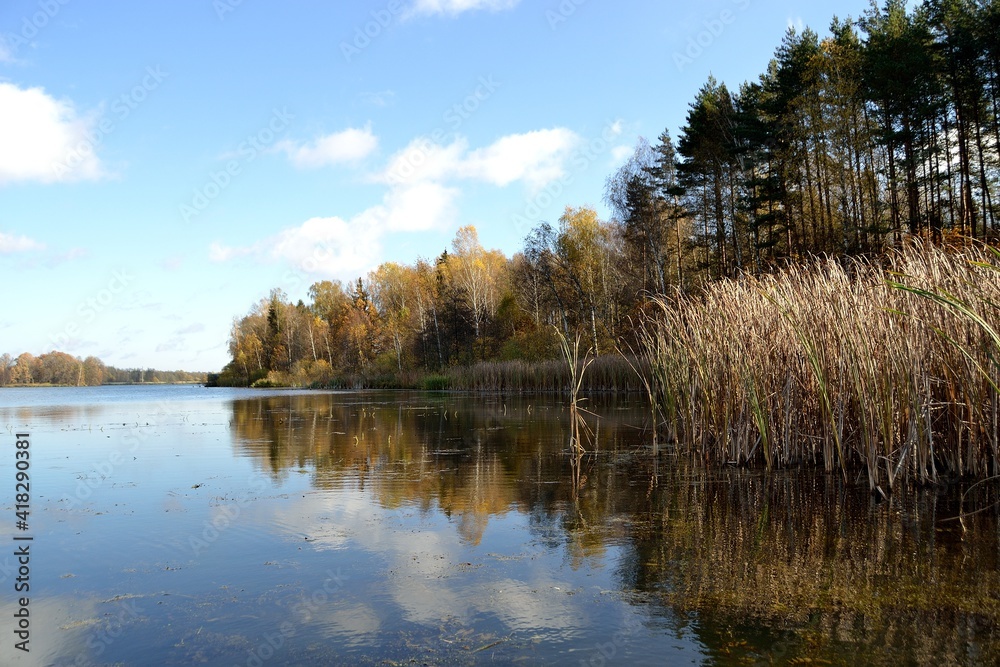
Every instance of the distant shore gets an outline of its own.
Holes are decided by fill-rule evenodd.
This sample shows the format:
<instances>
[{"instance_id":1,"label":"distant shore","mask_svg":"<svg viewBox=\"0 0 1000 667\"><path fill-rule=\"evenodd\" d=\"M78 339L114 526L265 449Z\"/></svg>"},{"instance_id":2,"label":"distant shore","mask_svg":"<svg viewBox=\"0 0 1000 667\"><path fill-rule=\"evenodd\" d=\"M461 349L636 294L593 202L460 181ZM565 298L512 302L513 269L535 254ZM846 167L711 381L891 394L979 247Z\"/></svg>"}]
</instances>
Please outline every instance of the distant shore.
<instances>
[{"instance_id":1,"label":"distant shore","mask_svg":"<svg viewBox=\"0 0 1000 667\"><path fill-rule=\"evenodd\" d=\"M16 388L20 389L41 388L67 388L90 387L117 386L156 386L179 385L204 385L205 383L201 381L189 381L185 382L110 382L97 385L87 385L65 384L48 383L14 384L0 385L0 388Z\"/></svg>"}]
</instances>

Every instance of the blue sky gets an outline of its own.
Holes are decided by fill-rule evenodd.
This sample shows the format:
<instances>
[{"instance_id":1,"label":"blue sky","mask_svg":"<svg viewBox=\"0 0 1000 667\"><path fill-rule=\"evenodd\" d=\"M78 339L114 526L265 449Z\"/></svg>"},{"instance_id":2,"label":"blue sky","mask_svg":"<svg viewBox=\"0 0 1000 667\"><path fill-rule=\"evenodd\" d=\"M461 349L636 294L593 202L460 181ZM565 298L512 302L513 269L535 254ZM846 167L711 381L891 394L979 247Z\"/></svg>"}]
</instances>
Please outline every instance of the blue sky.
<instances>
[{"instance_id":1,"label":"blue sky","mask_svg":"<svg viewBox=\"0 0 1000 667\"><path fill-rule=\"evenodd\" d=\"M0 7L0 275L4 288L0 319L0 353L63 351L120 366L213 371L225 365L230 324L276 286L298 300L317 279L351 280L385 261L409 262L440 255L461 225L474 224L484 245L514 254L533 223L557 220L565 206L593 205L606 216L601 200L605 178L628 156L640 135L653 140L666 128L676 136L693 96L710 74L732 86L759 77L790 24L825 31L833 16L859 16L869 1L718 0L696 3L589 0L384 0L365 2L230 0L104 0L6 0Z\"/></svg>"}]
</instances>

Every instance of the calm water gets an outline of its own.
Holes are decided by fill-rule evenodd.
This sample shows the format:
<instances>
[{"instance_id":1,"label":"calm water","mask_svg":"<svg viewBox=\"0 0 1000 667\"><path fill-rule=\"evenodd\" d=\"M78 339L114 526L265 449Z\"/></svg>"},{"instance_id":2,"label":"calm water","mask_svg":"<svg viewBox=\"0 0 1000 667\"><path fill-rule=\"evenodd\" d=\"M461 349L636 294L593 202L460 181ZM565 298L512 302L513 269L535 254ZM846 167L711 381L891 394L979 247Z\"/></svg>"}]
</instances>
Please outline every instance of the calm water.
<instances>
[{"instance_id":1,"label":"calm water","mask_svg":"<svg viewBox=\"0 0 1000 667\"><path fill-rule=\"evenodd\" d=\"M960 523L957 490L898 493L885 503L872 500L862 484L805 472L774 475L732 469L707 475L670 454L646 457L648 410L643 403L601 399L591 404L593 437L578 476L572 469L567 411L557 397L477 397L446 394L267 392L178 387L0 389L2 520L0 663L5 665L566 664L780 664L813 661L832 663L995 664L1000 656L1000 562L995 483L969 490L963 507L983 510ZM14 433L31 433L30 655L14 650L15 548Z\"/></svg>"}]
</instances>

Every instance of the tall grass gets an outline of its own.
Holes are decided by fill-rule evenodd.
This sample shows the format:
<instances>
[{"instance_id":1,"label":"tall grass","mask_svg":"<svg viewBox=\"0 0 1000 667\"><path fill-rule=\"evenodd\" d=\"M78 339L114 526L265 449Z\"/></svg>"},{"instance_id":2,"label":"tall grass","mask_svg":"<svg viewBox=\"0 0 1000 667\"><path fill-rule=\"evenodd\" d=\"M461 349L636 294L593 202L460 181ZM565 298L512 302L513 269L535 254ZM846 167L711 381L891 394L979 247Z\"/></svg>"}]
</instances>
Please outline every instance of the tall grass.
<instances>
[{"instance_id":1,"label":"tall grass","mask_svg":"<svg viewBox=\"0 0 1000 667\"><path fill-rule=\"evenodd\" d=\"M297 379L286 374L270 373L257 386L307 386L348 390L371 389L402 389L451 390L490 393L565 393L575 383L564 360L555 359L547 361L533 362L516 360L479 362L472 365L451 367L431 373L417 370L405 370L401 372L379 372L336 375L324 382ZM594 358L579 386L581 393L606 392L619 392L630 393L644 391L642 380L633 366L645 374L648 370L643 358L606 355Z\"/></svg>"},{"instance_id":2,"label":"tall grass","mask_svg":"<svg viewBox=\"0 0 1000 667\"><path fill-rule=\"evenodd\" d=\"M641 329L650 382L666 435L681 448L711 463L762 464L769 468L811 463L847 476L855 469L865 470L871 490L883 492L903 479L929 484L954 475L985 476L998 473L998 400L997 331L1000 278L997 255L980 247L951 252L917 242L877 264L861 260L822 260L773 275L718 283L698 297L654 300L654 312Z\"/></svg>"},{"instance_id":3,"label":"tall grass","mask_svg":"<svg viewBox=\"0 0 1000 667\"><path fill-rule=\"evenodd\" d=\"M490 392L550 392L561 393L567 391L575 382L566 360L555 360L536 362L519 361L481 362L471 366L450 368L443 372L449 381L449 388L455 390ZM606 391L625 392L635 392L644 391L642 381L624 357L607 355L593 358L581 380L578 391L585 393ZM647 370L644 359L636 359L631 362L639 364L643 371Z\"/></svg>"}]
</instances>

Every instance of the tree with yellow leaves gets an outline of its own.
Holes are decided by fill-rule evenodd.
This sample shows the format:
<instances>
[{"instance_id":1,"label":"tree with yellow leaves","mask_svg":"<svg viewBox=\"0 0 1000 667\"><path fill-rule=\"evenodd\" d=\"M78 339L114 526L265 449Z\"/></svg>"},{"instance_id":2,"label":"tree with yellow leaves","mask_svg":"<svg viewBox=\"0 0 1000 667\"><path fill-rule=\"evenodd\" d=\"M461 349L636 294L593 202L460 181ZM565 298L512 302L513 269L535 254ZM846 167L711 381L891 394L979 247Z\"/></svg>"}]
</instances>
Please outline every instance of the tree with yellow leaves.
<instances>
[{"instance_id":1,"label":"tree with yellow leaves","mask_svg":"<svg viewBox=\"0 0 1000 667\"><path fill-rule=\"evenodd\" d=\"M476 342L481 341L484 323L495 318L502 296L503 279L507 265L507 260L504 254L498 250L485 250L480 243L476 227L469 225L459 229L452 243L453 252L448 258L448 269L453 280L463 293L472 316Z\"/></svg>"}]
</instances>

